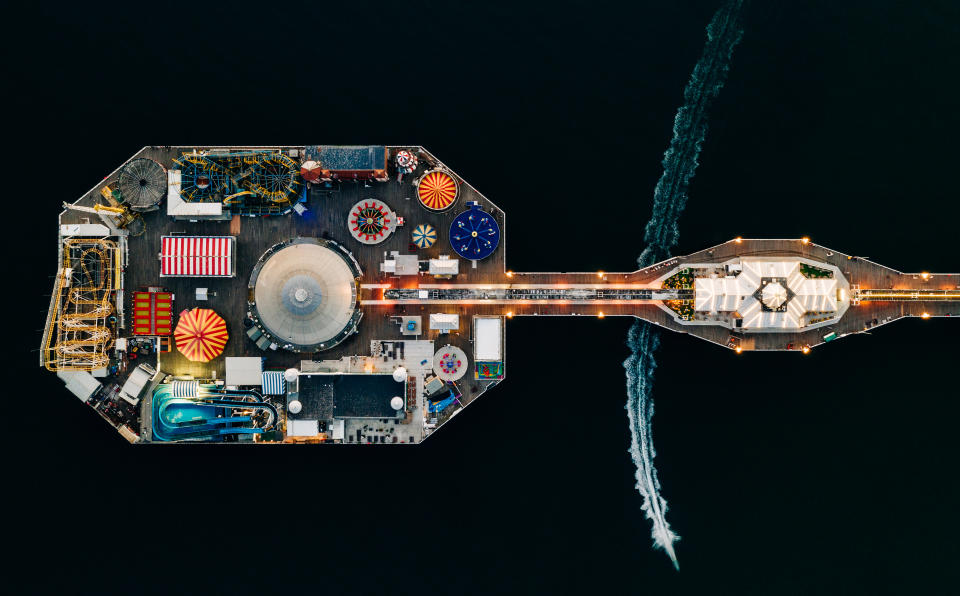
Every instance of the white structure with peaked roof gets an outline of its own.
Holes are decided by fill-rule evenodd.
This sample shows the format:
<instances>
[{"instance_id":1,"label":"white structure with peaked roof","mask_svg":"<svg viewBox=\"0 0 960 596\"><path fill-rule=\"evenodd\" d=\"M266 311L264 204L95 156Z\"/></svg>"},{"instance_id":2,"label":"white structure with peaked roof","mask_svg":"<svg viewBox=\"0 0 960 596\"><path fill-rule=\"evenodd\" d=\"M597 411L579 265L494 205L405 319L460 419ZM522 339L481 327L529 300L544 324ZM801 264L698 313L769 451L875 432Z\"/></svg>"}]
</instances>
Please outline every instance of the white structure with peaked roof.
<instances>
[{"instance_id":1,"label":"white structure with peaked roof","mask_svg":"<svg viewBox=\"0 0 960 596\"><path fill-rule=\"evenodd\" d=\"M688 265L694 278L694 309L699 315L691 321L681 321L685 324L709 324L726 323L742 331L776 331L786 329L798 329L836 321L849 305L849 284L837 267L800 259L743 257L723 264L722 269L716 264ZM671 271L665 278L675 274Z\"/></svg>"}]
</instances>

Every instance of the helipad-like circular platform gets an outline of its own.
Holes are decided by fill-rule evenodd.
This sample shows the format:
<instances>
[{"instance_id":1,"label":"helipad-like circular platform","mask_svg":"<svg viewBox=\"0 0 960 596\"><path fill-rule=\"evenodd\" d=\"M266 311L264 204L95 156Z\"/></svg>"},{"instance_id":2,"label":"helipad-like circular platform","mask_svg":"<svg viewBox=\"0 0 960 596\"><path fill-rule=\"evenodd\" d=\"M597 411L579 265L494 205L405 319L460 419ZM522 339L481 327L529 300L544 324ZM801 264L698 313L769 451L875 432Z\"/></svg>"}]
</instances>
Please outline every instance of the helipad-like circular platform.
<instances>
[{"instance_id":1,"label":"helipad-like circular platform","mask_svg":"<svg viewBox=\"0 0 960 596\"><path fill-rule=\"evenodd\" d=\"M362 314L358 307L356 279L361 273L358 265L344 249L333 242L310 238L300 238L273 246L263 255L255 267L248 286L252 291L253 300L250 304L250 316L267 337L282 348L297 352L317 351L331 348L353 333Z\"/></svg>"}]
</instances>

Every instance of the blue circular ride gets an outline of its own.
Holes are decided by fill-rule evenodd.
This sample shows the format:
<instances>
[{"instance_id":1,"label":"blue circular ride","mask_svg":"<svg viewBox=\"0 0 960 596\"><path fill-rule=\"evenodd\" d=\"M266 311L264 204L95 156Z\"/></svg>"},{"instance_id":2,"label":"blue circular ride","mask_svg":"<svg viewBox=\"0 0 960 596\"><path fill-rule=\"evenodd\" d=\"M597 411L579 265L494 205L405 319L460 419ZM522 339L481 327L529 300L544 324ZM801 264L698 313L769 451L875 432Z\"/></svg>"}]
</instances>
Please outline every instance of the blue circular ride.
<instances>
[{"instance_id":1,"label":"blue circular ride","mask_svg":"<svg viewBox=\"0 0 960 596\"><path fill-rule=\"evenodd\" d=\"M470 209L460 214L453 220L450 230L450 240L453 250L462 258L470 260L478 260L483 259L491 255L497 247L500 237L500 229L493 216L481 209L478 203L473 202Z\"/></svg>"}]
</instances>

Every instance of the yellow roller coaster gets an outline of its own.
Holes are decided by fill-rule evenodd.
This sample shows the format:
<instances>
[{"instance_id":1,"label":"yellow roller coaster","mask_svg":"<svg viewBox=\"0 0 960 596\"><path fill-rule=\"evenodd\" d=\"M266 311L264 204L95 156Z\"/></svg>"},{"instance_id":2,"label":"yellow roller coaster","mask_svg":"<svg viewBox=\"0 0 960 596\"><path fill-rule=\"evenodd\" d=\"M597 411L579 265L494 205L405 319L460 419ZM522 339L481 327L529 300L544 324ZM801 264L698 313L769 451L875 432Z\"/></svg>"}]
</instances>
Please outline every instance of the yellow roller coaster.
<instances>
[{"instance_id":1,"label":"yellow roller coaster","mask_svg":"<svg viewBox=\"0 0 960 596\"><path fill-rule=\"evenodd\" d=\"M236 213L259 215L275 214L290 207L296 200L302 188L299 162L278 151L250 151L246 152L196 152L184 153L173 161L181 170L180 197L189 202L219 201L229 206Z\"/></svg>"},{"instance_id":2,"label":"yellow roller coaster","mask_svg":"<svg viewBox=\"0 0 960 596\"><path fill-rule=\"evenodd\" d=\"M43 351L43 364L50 371L79 370L96 370L109 364L109 350L113 344L113 336L108 320L114 311L114 293L121 286L121 271L120 254L114 241L102 239L68 239L63 242L61 267L57 274L44 336Z\"/></svg>"}]
</instances>

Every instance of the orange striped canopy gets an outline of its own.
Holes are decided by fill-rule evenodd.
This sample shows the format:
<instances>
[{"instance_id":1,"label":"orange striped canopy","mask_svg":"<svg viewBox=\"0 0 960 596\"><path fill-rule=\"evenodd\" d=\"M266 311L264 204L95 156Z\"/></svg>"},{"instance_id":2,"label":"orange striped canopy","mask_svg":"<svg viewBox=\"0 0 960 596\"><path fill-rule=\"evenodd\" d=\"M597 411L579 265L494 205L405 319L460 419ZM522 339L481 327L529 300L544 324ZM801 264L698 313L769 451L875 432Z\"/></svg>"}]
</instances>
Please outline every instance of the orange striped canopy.
<instances>
[{"instance_id":1,"label":"orange striped canopy","mask_svg":"<svg viewBox=\"0 0 960 596\"><path fill-rule=\"evenodd\" d=\"M441 171L433 171L426 174L420 182L418 186L418 196L420 201L426 208L436 211L441 211L447 209L455 201L457 194L457 185L453 178L448 174Z\"/></svg>"},{"instance_id":2,"label":"orange striped canopy","mask_svg":"<svg viewBox=\"0 0 960 596\"><path fill-rule=\"evenodd\" d=\"M229 337L225 321L211 309L194 308L181 313L177 326L174 333L177 349L189 360L197 362L207 362L221 354Z\"/></svg>"}]
</instances>

